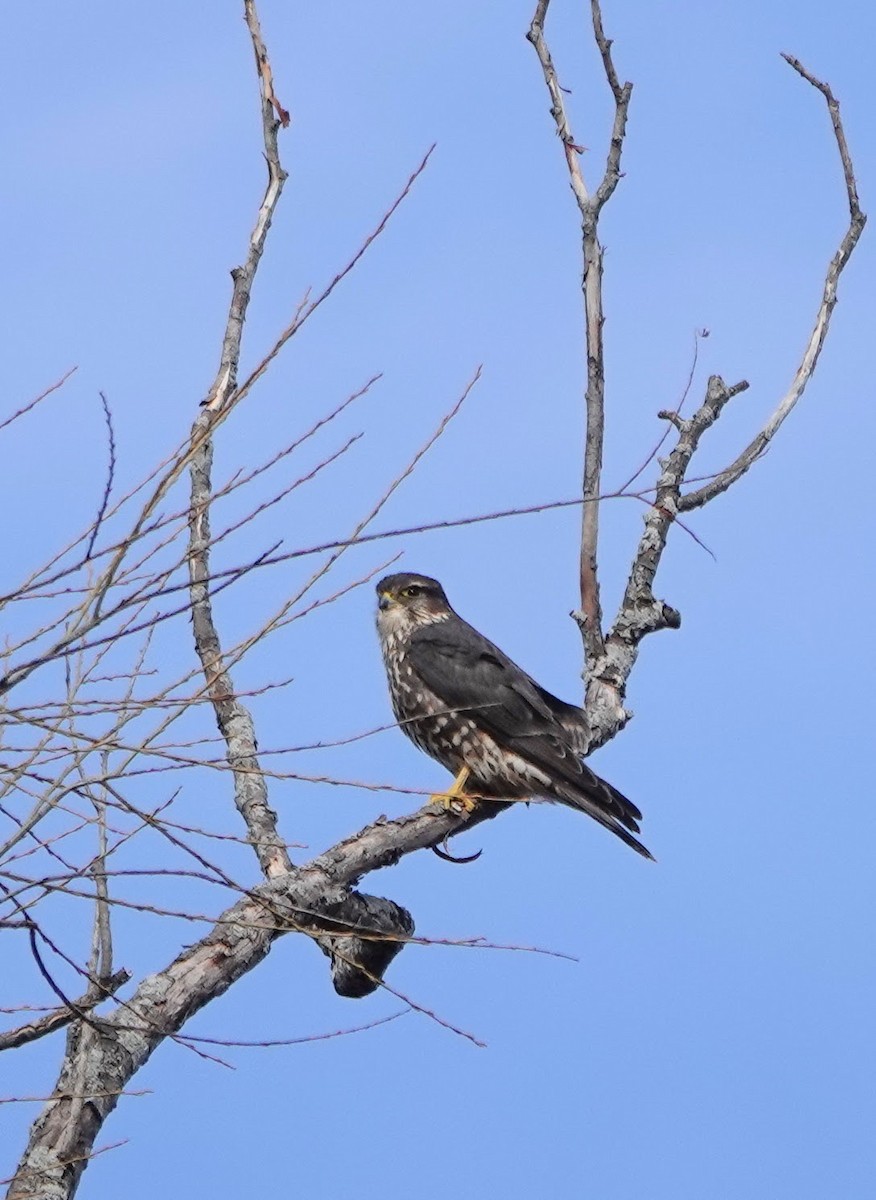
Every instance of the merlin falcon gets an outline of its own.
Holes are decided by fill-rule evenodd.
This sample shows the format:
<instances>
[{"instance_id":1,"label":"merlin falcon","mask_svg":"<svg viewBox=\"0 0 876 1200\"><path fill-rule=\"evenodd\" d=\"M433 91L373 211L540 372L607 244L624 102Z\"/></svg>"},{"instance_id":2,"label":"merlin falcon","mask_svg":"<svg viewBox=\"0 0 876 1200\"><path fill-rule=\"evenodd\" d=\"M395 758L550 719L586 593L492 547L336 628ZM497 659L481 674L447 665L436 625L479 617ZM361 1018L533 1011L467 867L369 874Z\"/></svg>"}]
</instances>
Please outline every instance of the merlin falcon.
<instances>
[{"instance_id":1,"label":"merlin falcon","mask_svg":"<svg viewBox=\"0 0 876 1200\"><path fill-rule=\"evenodd\" d=\"M377 584L378 606L377 625L394 714L402 730L414 743L456 776L449 790L432 798L448 807L471 811L478 799L508 800L539 799L558 801L588 814L643 856L653 857L636 836L642 815L636 806L582 762L588 735L586 713L543 689L502 651L461 618L450 605L440 582L422 574L400 573L387 576Z\"/></svg>"}]
</instances>

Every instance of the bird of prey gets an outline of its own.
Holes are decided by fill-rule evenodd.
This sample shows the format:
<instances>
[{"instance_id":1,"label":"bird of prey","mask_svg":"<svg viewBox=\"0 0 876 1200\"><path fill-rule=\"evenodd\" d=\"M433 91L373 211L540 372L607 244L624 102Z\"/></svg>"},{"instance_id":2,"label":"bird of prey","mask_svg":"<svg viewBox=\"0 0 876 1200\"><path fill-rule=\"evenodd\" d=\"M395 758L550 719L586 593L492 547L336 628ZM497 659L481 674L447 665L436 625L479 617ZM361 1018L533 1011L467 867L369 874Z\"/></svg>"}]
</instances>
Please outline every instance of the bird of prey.
<instances>
[{"instance_id":1,"label":"bird of prey","mask_svg":"<svg viewBox=\"0 0 876 1200\"><path fill-rule=\"evenodd\" d=\"M588 814L643 856L653 857L635 836L639 831L640 810L617 790L598 776L581 760L587 744L588 727L585 712L544 690L497 647L465 621L452 608L439 581L424 575L398 572L377 583L378 605L377 625L394 714L402 730L418 746L456 776L451 789L432 798L446 807L471 811L480 797L498 800L543 799L559 801Z\"/></svg>"}]
</instances>

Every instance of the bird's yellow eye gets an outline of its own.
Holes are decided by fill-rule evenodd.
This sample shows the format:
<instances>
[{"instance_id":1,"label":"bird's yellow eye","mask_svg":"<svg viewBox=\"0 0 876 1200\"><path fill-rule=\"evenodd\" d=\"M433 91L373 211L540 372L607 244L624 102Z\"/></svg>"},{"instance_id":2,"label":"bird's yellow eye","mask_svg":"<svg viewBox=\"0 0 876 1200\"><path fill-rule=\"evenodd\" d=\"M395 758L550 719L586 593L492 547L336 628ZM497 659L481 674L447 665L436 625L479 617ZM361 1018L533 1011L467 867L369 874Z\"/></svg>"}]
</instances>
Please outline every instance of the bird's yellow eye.
<instances>
[{"instance_id":1,"label":"bird's yellow eye","mask_svg":"<svg viewBox=\"0 0 876 1200\"><path fill-rule=\"evenodd\" d=\"M418 585L411 585L403 589L402 595L409 598L415 597L423 593L424 590L422 586Z\"/></svg>"}]
</instances>

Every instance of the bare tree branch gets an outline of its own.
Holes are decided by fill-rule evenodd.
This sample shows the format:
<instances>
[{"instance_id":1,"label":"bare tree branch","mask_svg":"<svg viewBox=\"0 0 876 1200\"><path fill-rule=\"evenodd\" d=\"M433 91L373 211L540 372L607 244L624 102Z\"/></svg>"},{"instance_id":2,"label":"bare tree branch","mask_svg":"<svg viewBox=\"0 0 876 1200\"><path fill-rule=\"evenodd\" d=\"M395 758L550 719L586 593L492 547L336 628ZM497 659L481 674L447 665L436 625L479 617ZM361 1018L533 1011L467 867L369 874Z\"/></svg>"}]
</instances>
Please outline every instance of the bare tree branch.
<instances>
[{"instance_id":1,"label":"bare tree branch","mask_svg":"<svg viewBox=\"0 0 876 1200\"><path fill-rule=\"evenodd\" d=\"M243 384L227 393L220 408L215 403L215 395L207 398L204 411L189 440L168 459L163 472L155 471L148 476L148 481L158 477L158 481L133 523L127 536L102 555L112 554L109 563L79 605L56 621L53 627L65 626L64 634L38 655L17 664L0 677L0 697L24 681L37 669L64 656L75 645L80 649L98 645L117 636L116 632L84 642L88 634L133 604L141 604L164 594L166 581L160 576L157 590L127 597L107 612L102 610L106 598L117 584L120 571L132 546L145 536L161 526L161 522L148 524L159 504L201 447L202 441L212 437L217 427L249 392L282 348L350 272L384 229L426 166L431 153L430 149L396 198L347 264L338 272L316 300L300 309L294 320ZM48 577L42 570L24 582L23 589L30 589L37 581L44 585L81 568L85 559ZM154 620L165 620L186 610L182 606L132 626L127 632L137 632L150 627ZM232 574L239 579L278 547L273 546ZM0 604L16 597L11 594L0 598ZM72 545L88 539L87 533L80 536ZM41 629L29 641L44 634ZM59 560L56 554L51 565Z\"/></svg>"},{"instance_id":2,"label":"bare tree branch","mask_svg":"<svg viewBox=\"0 0 876 1200\"><path fill-rule=\"evenodd\" d=\"M103 983L103 991L97 994L92 988L74 1001L73 1006L59 1008L36 1020L9 1031L0 1034L0 1052L18 1047L41 1038L65 1026L78 1017L80 1011L90 1011L104 1000L112 995L130 979L130 972L123 969L118 971Z\"/></svg>"},{"instance_id":3,"label":"bare tree branch","mask_svg":"<svg viewBox=\"0 0 876 1200\"><path fill-rule=\"evenodd\" d=\"M580 562L581 609L576 615L584 643L587 681L592 677L592 666L604 652L598 566L599 504L603 455L605 412L605 371L603 333L604 322L602 288L603 250L597 233L600 212L613 193L621 176L620 165L628 110L632 92L632 83L620 85L611 54L611 42L604 35L599 0L591 0L591 12L595 38L615 104L615 114L603 179L591 196L585 184L578 159L584 149L574 139L567 116L562 92L543 31L550 0L539 0L527 37L536 50L552 103L551 111L564 151L570 183L581 216L586 355L587 359L586 426L582 493L583 499Z\"/></svg>"},{"instance_id":4,"label":"bare tree branch","mask_svg":"<svg viewBox=\"0 0 876 1200\"><path fill-rule=\"evenodd\" d=\"M123 1009L100 1021L86 1061L87 1073L75 1094L94 1097L79 1108L75 1125L71 1124L74 1065L68 1053L56 1090L57 1097L37 1119L8 1200L23 1200L24 1196L67 1197L73 1194L102 1124L116 1105L119 1093L165 1038L176 1034L190 1017L262 961L277 938L290 931L336 937L335 955L348 948L356 952L376 946L381 957L364 967L351 963L347 972L336 966L334 978L351 987L342 994L362 996L379 973L380 958L391 959L403 947L411 917L392 903L348 890L364 873L396 863L402 855L433 845L505 808L504 804L483 805L467 823L434 805L393 821L377 821L296 871L266 882L225 912L208 935L182 952L168 968L143 980ZM62 1155L57 1148L63 1140L66 1148Z\"/></svg>"},{"instance_id":5,"label":"bare tree branch","mask_svg":"<svg viewBox=\"0 0 876 1200\"><path fill-rule=\"evenodd\" d=\"M762 429L736 459L706 485L681 497L679 511L686 512L702 506L728 489L766 452L774 436L797 403L813 375L828 333L831 317L836 304L839 279L855 248L868 219L860 208L853 166L841 120L839 105L829 86L815 77L793 55L781 55L796 72L824 96L827 104L841 161L848 200L850 219L848 228L828 267L820 303L812 332L790 387Z\"/></svg>"},{"instance_id":6,"label":"bare tree branch","mask_svg":"<svg viewBox=\"0 0 876 1200\"><path fill-rule=\"evenodd\" d=\"M621 605L605 644L605 653L592 668L588 705L595 747L611 737L629 718L623 704L627 681L637 658L639 644L646 635L664 628L677 628L681 618L675 609L654 597L653 586L656 572L665 549L669 530L681 513L703 505L735 483L762 454L797 401L815 370L836 301L838 279L862 233L866 218L859 206L852 164L839 115L839 105L828 88L788 56L784 56L799 73L826 97L842 162L850 213L850 225L828 269L814 329L791 387L763 429L733 464L695 491L683 495L681 489L703 433L717 421L728 401L749 387L745 380L729 387L718 375L710 377L704 402L689 420L669 412L658 414L673 425L677 433L676 447L662 464L655 500L645 517L645 528L637 550Z\"/></svg>"},{"instance_id":7,"label":"bare tree branch","mask_svg":"<svg viewBox=\"0 0 876 1200\"><path fill-rule=\"evenodd\" d=\"M287 343L322 304L329 298L336 288L356 266L375 240L381 235L398 208L408 196L414 184L426 168L435 148L434 143L428 149L418 165L411 174L401 191L381 218L378 224L364 240L354 254L312 302L306 296L299 306L290 324L284 329L271 348L242 384L234 397L235 404L247 394Z\"/></svg>"},{"instance_id":8,"label":"bare tree branch","mask_svg":"<svg viewBox=\"0 0 876 1200\"><path fill-rule=\"evenodd\" d=\"M112 413L105 394L102 390L99 394L107 431L108 459L106 480L97 515L88 540L85 552L85 560L90 559L105 518L111 495L115 476L116 464L116 448Z\"/></svg>"},{"instance_id":9,"label":"bare tree branch","mask_svg":"<svg viewBox=\"0 0 876 1200\"><path fill-rule=\"evenodd\" d=\"M0 431L7 427L39 405L45 399L54 392L59 390L75 372L78 368L74 366L66 371L59 379L31 400L20 407L0 422Z\"/></svg>"}]
</instances>

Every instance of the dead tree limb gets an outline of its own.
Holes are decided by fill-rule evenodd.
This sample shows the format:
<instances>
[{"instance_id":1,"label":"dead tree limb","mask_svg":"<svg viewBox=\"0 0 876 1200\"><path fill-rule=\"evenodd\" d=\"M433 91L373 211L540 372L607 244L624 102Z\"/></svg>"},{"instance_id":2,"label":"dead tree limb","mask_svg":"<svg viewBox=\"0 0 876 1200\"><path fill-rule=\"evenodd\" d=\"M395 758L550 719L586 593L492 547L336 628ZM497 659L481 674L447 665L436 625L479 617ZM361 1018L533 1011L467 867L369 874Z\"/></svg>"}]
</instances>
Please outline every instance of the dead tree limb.
<instances>
[{"instance_id":1,"label":"dead tree limb","mask_svg":"<svg viewBox=\"0 0 876 1200\"><path fill-rule=\"evenodd\" d=\"M586 679L591 677L591 667L604 652L598 565L599 502L603 456L605 417L605 369L603 335L603 249L598 236L598 224L601 211L614 192L621 177L620 165L633 84L627 82L621 85L613 63L610 40L605 37L598 0L591 0L591 12L595 39L615 105L615 116L602 180L591 194L585 183L579 160L584 148L574 138L566 112L563 94L543 31L550 0L539 0L527 37L537 52L551 101L551 113L563 148L570 183L581 217L587 375L585 398L586 422L582 492L583 501L580 555L580 610L576 615L584 643Z\"/></svg>"},{"instance_id":2,"label":"dead tree limb","mask_svg":"<svg viewBox=\"0 0 876 1200\"><path fill-rule=\"evenodd\" d=\"M761 430L730 465L703 486L681 496L678 511L684 512L699 508L727 490L767 451L774 436L801 397L814 373L827 336L833 311L837 303L839 279L852 254L863 231L867 218L860 208L853 166L840 116L839 105L829 86L815 77L793 55L781 55L796 72L823 95L827 104L842 166L849 208L849 225L827 269L822 295L811 334L790 386Z\"/></svg>"},{"instance_id":3,"label":"dead tree limb","mask_svg":"<svg viewBox=\"0 0 876 1200\"><path fill-rule=\"evenodd\" d=\"M653 585L671 527L681 514L703 506L734 484L764 453L812 378L825 342L837 296L839 278L854 251L867 219L859 203L853 164L841 120L839 105L831 90L791 55L782 55L792 68L825 97L843 170L850 216L848 228L828 267L814 327L791 385L762 429L731 464L694 490L682 491L702 434L719 418L727 402L749 386L745 381L729 386L717 375L710 378L703 404L689 420L674 413L659 414L676 428L677 442L661 466L654 500L645 517L645 526L629 574L623 599L610 630L603 634L598 575L598 524L605 410L602 286L602 252L597 233L599 214L618 184L632 84L620 84L611 55L612 42L605 36L599 0L590 0L594 36L616 107L603 178L593 193L587 190L580 167L582 148L572 134L557 73L543 33L550 0L539 0L527 37L536 50L551 100L551 114L563 147L571 186L581 216L584 264L585 336L587 359L586 425L581 550L581 610L573 614L582 631L585 655L586 706L591 724L593 749L610 739L629 719L624 704L626 686L644 636L659 630L678 627L682 618L675 608L654 597Z\"/></svg>"},{"instance_id":4,"label":"dead tree limb","mask_svg":"<svg viewBox=\"0 0 876 1200\"><path fill-rule=\"evenodd\" d=\"M245 15L253 46L259 83L263 137L268 173L267 187L251 233L246 261L232 272L233 289L216 378L193 427L190 471L189 550L188 561L194 642L233 776L235 802L247 828L262 871L267 878L290 871L292 862L276 827L276 815L268 806L266 781L259 768L254 727L249 709L235 696L232 678L226 665L214 619L209 580L210 576L212 475L214 413L223 411L236 389L243 334L252 288L270 227L287 175L279 159L278 130L290 119L275 97L270 65L254 3L246 0Z\"/></svg>"}]
</instances>

